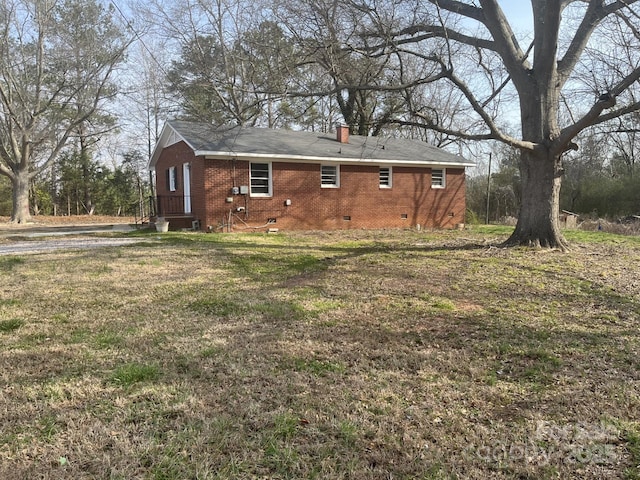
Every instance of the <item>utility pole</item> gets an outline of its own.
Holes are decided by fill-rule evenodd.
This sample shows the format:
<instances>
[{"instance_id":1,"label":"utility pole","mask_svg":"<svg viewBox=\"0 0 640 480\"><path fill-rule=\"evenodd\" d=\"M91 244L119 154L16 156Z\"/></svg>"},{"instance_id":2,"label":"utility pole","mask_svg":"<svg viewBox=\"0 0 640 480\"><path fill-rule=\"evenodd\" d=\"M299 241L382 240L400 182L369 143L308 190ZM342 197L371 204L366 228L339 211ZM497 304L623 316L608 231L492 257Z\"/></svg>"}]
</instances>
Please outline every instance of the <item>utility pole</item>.
<instances>
[{"instance_id":1,"label":"utility pole","mask_svg":"<svg viewBox=\"0 0 640 480\"><path fill-rule=\"evenodd\" d=\"M486 204L486 215L485 222L488 226L489 222L489 218L490 196L490 190L491 172L492 152L489 152L488 172L487 181Z\"/></svg>"}]
</instances>

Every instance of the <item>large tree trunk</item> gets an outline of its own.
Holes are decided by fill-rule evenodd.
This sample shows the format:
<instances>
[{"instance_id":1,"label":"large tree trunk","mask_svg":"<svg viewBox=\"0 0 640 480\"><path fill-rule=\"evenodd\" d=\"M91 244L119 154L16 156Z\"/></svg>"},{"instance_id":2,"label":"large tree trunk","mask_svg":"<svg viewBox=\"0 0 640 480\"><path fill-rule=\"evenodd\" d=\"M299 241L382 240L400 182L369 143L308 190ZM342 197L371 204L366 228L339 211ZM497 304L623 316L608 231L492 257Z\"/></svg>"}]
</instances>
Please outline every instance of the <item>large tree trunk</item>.
<instances>
[{"instance_id":1,"label":"large tree trunk","mask_svg":"<svg viewBox=\"0 0 640 480\"><path fill-rule=\"evenodd\" d=\"M550 65L545 75L533 76L529 82L523 83L519 89L522 131L523 138L536 145L532 150L522 149L520 165L522 187L520 212L515 230L504 245L520 245L538 247L567 249L568 245L559 228L559 203L562 174L561 155L565 147L556 143L560 133L558 125L558 108L560 96L560 85L555 68L555 56L545 57L556 52L535 52L541 57L537 60Z\"/></svg>"},{"instance_id":2,"label":"large tree trunk","mask_svg":"<svg viewBox=\"0 0 640 480\"><path fill-rule=\"evenodd\" d=\"M506 241L504 245L521 245L539 247L558 248L564 251L569 247L560 230L559 223L559 201L562 173L560 159L546 150L535 151L523 151L521 155L521 163L522 199L517 225L511 237Z\"/></svg>"},{"instance_id":3,"label":"large tree trunk","mask_svg":"<svg viewBox=\"0 0 640 480\"><path fill-rule=\"evenodd\" d=\"M13 202L11 220L12 223L25 223L31 220L31 216L29 208L30 177L27 171L17 171L12 179L12 190Z\"/></svg>"}]
</instances>

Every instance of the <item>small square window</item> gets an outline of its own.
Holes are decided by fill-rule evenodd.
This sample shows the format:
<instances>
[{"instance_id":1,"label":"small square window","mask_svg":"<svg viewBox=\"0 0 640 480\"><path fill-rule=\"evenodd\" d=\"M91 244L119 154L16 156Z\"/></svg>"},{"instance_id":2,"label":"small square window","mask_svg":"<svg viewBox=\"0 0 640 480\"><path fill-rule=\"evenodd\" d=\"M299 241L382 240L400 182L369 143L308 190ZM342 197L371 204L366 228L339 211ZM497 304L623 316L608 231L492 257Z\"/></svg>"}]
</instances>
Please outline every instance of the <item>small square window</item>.
<instances>
[{"instance_id":1,"label":"small square window","mask_svg":"<svg viewBox=\"0 0 640 480\"><path fill-rule=\"evenodd\" d=\"M334 165L321 165L321 188L335 188L339 187L339 170L338 166Z\"/></svg>"},{"instance_id":2,"label":"small square window","mask_svg":"<svg viewBox=\"0 0 640 480\"><path fill-rule=\"evenodd\" d=\"M431 184L432 188L445 188L445 184L446 174L445 169L432 169L432 179Z\"/></svg>"},{"instance_id":3,"label":"small square window","mask_svg":"<svg viewBox=\"0 0 640 480\"><path fill-rule=\"evenodd\" d=\"M379 167L379 184L380 188L391 188L392 184L392 171L391 167Z\"/></svg>"}]
</instances>

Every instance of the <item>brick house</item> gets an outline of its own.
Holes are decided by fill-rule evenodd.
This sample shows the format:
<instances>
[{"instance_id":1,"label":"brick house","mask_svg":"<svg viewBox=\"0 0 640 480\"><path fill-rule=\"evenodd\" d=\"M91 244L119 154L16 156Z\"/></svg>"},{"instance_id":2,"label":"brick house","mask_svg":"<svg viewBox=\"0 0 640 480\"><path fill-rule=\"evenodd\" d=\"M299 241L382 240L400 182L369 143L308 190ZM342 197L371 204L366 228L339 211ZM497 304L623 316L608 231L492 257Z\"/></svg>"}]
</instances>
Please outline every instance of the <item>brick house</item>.
<instances>
[{"instance_id":1,"label":"brick house","mask_svg":"<svg viewBox=\"0 0 640 480\"><path fill-rule=\"evenodd\" d=\"M432 227L452 228L464 222L465 208L465 167L474 166L465 159L419 141L393 138L349 136L348 127L338 127L337 134L330 134L241 127L215 128L210 125L172 120L166 124L149 163L150 170L155 173L156 213L170 222L171 229L190 228L207 231L322 229Z\"/></svg>"}]
</instances>

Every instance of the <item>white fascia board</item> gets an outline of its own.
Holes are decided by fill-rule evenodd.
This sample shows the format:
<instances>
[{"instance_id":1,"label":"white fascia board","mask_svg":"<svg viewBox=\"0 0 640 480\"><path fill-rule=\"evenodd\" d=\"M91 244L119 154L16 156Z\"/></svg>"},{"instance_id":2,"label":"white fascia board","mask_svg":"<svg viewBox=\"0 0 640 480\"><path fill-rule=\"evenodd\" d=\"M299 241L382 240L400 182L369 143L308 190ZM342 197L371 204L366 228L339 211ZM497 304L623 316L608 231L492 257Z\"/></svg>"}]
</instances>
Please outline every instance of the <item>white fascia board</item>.
<instances>
[{"instance_id":1,"label":"white fascia board","mask_svg":"<svg viewBox=\"0 0 640 480\"><path fill-rule=\"evenodd\" d=\"M194 151L195 156L202 156L208 159L227 159L231 158L246 161L260 160L267 161L275 161L293 163L337 163L345 165L349 164L360 165L385 165L407 167L428 167L432 166L457 168L468 167L476 167L474 163L466 162L462 163L452 162L424 161L416 161L410 162L398 160L386 159L359 158L329 157L291 155L285 156L274 154L239 154L232 152Z\"/></svg>"}]
</instances>

